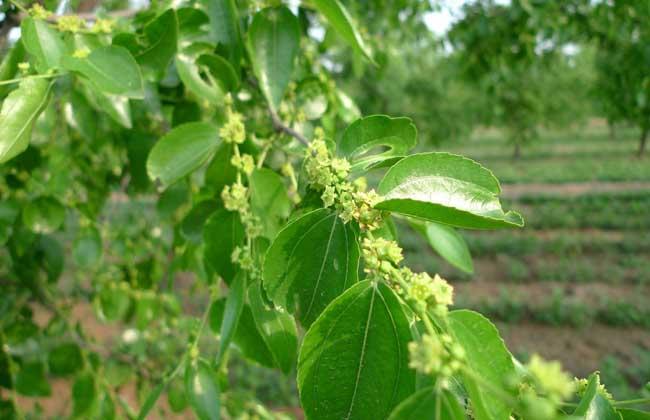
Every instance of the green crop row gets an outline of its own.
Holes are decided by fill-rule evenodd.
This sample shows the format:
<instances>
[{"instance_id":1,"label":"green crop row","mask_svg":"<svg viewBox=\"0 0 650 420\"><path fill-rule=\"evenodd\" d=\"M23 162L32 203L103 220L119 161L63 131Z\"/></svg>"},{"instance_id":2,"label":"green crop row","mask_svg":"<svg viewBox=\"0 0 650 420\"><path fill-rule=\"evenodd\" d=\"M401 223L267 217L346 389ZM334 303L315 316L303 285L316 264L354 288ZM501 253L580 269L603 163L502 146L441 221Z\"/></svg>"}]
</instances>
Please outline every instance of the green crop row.
<instances>
[{"instance_id":1,"label":"green crop row","mask_svg":"<svg viewBox=\"0 0 650 420\"><path fill-rule=\"evenodd\" d=\"M587 303L569 298L557 292L540 304L532 306L527 302L511 296L502 292L496 300L483 300L471 303L459 301L456 306L460 308L469 308L477 310L491 318L510 323L516 323L524 321L530 321L553 326L566 325L577 327L585 327L594 323L600 323L613 326L628 327L635 326L650 328L650 307L637 305L625 300L606 300L597 307Z\"/></svg>"}]
</instances>

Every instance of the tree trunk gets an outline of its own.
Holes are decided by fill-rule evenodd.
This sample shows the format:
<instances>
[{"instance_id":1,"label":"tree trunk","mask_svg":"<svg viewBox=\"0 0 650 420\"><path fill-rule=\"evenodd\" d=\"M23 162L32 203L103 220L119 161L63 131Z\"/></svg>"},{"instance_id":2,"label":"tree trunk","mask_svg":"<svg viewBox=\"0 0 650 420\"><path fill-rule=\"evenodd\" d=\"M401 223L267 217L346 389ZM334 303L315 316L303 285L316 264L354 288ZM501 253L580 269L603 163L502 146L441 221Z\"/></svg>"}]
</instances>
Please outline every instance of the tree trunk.
<instances>
[{"instance_id":1,"label":"tree trunk","mask_svg":"<svg viewBox=\"0 0 650 420\"><path fill-rule=\"evenodd\" d=\"M514 159L519 159L521 155L521 149L520 144L519 142L515 142L515 144L513 156Z\"/></svg>"},{"instance_id":2,"label":"tree trunk","mask_svg":"<svg viewBox=\"0 0 650 420\"><path fill-rule=\"evenodd\" d=\"M614 140L616 139L616 131L615 126L613 122L608 122L609 134L609 139L613 141Z\"/></svg>"},{"instance_id":3,"label":"tree trunk","mask_svg":"<svg viewBox=\"0 0 650 420\"><path fill-rule=\"evenodd\" d=\"M642 157L644 154L647 138L648 132L648 128L643 128L640 138L638 153L638 157Z\"/></svg>"}]
</instances>

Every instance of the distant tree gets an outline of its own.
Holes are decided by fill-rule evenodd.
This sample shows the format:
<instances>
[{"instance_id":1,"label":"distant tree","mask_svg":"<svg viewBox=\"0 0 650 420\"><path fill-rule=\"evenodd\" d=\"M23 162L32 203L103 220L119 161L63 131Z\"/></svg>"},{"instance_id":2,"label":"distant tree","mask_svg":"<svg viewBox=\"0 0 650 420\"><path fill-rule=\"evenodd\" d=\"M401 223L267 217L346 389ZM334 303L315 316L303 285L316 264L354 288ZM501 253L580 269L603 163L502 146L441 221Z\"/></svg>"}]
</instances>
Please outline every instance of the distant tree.
<instances>
[{"instance_id":1,"label":"distant tree","mask_svg":"<svg viewBox=\"0 0 650 420\"><path fill-rule=\"evenodd\" d=\"M590 34L598 46L596 61L597 78L595 86L605 114L611 124L621 121L637 125L641 131L637 155L642 156L645 151L650 123L650 24L650 8L647 2L628 0L630 1L601 2L593 8L590 23Z\"/></svg>"}]
</instances>

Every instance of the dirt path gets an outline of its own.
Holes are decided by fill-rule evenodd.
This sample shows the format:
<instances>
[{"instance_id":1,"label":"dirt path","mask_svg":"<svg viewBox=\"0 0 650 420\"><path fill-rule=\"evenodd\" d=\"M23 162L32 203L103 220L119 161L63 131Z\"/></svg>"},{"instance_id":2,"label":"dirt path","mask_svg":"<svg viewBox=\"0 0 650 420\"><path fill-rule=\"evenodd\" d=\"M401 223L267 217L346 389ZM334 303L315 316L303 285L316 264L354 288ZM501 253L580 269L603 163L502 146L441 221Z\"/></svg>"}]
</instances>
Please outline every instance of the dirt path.
<instances>
[{"instance_id":1,"label":"dirt path","mask_svg":"<svg viewBox=\"0 0 650 420\"><path fill-rule=\"evenodd\" d=\"M558 184L542 183L502 184L503 196L509 199L515 199L524 195L543 194L554 195L573 196L591 193L616 192L646 190L650 190L650 182L633 181L635 182L587 182Z\"/></svg>"}]
</instances>

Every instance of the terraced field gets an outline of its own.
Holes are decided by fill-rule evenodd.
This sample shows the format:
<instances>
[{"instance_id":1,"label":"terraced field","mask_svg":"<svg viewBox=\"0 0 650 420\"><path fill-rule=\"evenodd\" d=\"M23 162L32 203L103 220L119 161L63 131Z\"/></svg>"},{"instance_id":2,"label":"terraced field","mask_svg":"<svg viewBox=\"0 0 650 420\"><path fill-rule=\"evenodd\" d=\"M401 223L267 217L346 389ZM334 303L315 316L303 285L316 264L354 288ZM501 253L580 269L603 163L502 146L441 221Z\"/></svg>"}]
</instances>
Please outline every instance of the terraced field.
<instances>
[{"instance_id":1,"label":"terraced field","mask_svg":"<svg viewBox=\"0 0 650 420\"><path fill-rule=\"evenodd\" d=\"M473 275L464 274L445 263L431 252L424 241L405 227L401 231L406 248L408 263L422 270L441 272L456 285L456 306L474 308L497 320L505 339L523 357L535 348L546 357L560 359L575 375L583 375L595 369L601 369L606 380L615 384L613 391L625 396L650 378L650 158L639 159L634 156L637 134L632 130L619 130L617 139L612 141L603 125L593 124L583 130L572 133L543 133L541 141L524 150L524 156L516 162L510 158L510 147L502 142L497 132L480 133L461 147L443 147L476 159L492 170L503 182L506 206L521 211L527 220L525 229L493 232L463 232L474 259L475 271Z\"/></svg>"}]
</instances>

